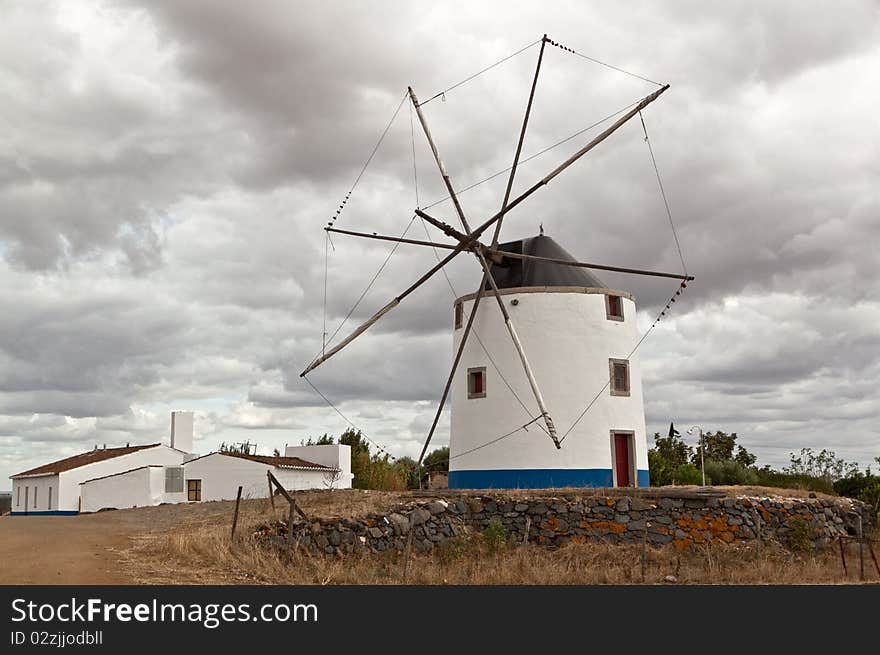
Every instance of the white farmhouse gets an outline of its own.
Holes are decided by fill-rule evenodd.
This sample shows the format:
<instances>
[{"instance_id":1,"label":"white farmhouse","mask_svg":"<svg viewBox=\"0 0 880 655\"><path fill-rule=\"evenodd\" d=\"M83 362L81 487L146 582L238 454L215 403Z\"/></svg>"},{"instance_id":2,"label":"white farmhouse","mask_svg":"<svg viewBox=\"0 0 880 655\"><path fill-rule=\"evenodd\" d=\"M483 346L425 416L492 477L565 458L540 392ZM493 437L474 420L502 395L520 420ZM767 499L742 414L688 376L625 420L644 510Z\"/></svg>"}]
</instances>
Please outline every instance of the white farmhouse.
<instances>
[{"instance_id":1,"label":"white farmhouse","mask_svg":"<svg viewBox=\"0 0 880 655\"><path fill-rule=\"evenodd\" d=\"M13 482L12 497L12 514L78 514L81 510L80 483L96 478L151 465L181 465L188 454L180 450L158 443L154 444L113 448L98 448L31 469L11 476Z\"/></svg>"},{"instance_id":2,"label":"white farmhouse","mask_svg":"<svg viewBox=\"0 0 880 655\"><path fill-rule=\"evenodd\" d=\"M491 268L561 438L566 436L561 449L556 449L539 422L531 419L540 416L501 314L489 290L483 291L473 328L481 339L468 339L452 387L449 488L521 488L649 486L646 431L639 360L632 352L638 340L635 298L627 291L610 289L586 269L511 258ZM571 261L575 259L552 239L544 235L500 245L498 250ZM475 295L459 297L454 304L454 351L458 348ZM491 362L480 342L490 344Z\"/></svg>"},{"instance_id":3,"label":"white farmhouse","mask_svg":"<svg viewBox=\"0 0 880 655\"><path fill-rule=\"evenodd\" d=\"M243 487L242 498L260 498L269 496L267 472L271 472L286 490L296 490L351 487L350 460L350 447L343 445L328 446L302 446L306 454L314 449L332 448L337 454L337 460L328 464L321 464L294 456L265 456L224 452L216 452L191 460L184 465L187 496L188 501L206 501L235 499L239 485Z\"/></svg>"}]
</instances>

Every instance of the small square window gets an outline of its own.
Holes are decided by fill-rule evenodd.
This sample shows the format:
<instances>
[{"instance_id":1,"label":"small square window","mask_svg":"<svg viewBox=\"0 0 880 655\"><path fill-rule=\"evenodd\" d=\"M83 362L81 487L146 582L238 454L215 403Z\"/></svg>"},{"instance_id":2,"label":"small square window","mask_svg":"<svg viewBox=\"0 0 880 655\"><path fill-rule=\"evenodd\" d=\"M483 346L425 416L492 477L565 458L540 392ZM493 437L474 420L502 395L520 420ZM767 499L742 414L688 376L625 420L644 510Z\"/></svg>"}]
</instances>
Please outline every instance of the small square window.
<instances>
[{"instance_id":1,"label":"small square window","mask_svg":"<svg viewBox=\"0 0 880 655\"><path fill-rule=\"evenodd\" d=\"M182 493L184 490L184 471L182 466L170 466L165 469L165 493Z\"/></svg>"},{"instance_id":2,"label":"small square window","mask_svg":"<svg viewBox=\"0 0 880 655\"><path fill-rule=\"evenodd\" d=\"M456 302L454 308L454 328L457 329L461 328L463 324L463 306L462 302Z\"/></svg>"},{"instance_id":3,"label":"small square window","mask_svg":"<svg viewBox=\"0 0 880 655\"><path fill-rule=\"evenodd\" d=\"M609 359L610 385L611 396L630 396L630 385L629 364L628 360L616 359Z\"/></svg>"},{"instance_id":4,"label":"small square window","mask_svg":"<svg viewBox=\"0 0 880 655\"><path fill-rule=\"evenodd\" d=\"M479 398L484 398L486 395L486 367L468 368L468 399Z\"/></svg>"},{"instance_id":5,"label":"small square window","mask_svg":"<svg viewBox=\"0 0 880 655\"><path fill-rule=\"evenodd\" d=\"M201 501L201 479L191 479L187 481L188 501Z\"/></svg>"},{"instance_id":6,"label":"small square window","mask_svg":"<svg viewBox=\"0 0 880 655\"><path fill-rule=\"evenodd\" d=\"M606 317L608 320L623 321L624 319L622 297L615 295L606 295Z\"/></svg>"}]
</instances>

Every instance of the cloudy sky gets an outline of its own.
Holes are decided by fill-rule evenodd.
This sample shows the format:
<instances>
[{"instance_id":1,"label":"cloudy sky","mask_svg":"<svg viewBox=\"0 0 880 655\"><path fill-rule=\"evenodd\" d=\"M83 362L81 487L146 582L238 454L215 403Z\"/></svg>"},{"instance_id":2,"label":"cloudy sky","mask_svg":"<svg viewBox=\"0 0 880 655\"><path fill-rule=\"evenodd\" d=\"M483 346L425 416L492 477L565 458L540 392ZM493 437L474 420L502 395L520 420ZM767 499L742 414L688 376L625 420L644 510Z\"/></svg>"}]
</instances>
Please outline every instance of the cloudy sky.
<instances>
[{"instance_id":1,"label":"cloudy sky","mask_svg":"<svg viewBox=\"0 0 880 655\"><path fill-rule=\"evenodd\" d=\"M101 444L144 443L168 438L170 409L195 409L198 451L207 452L223 441L257 441L262 452L326 432L338 435L347 425L297 375L322 345L325 226L350 188L410 83L423 100L539 39L543 33L577 51L672 87L644 113L689 271L698 278L641 348L649 432L664 431L669 422L737 432L762 463L784 465L791 450L826 447L866 465L880 452L880 263L875 246L880 240L880 6L875 2L640 2L462 3L440 2L49 2L5 1L0 36L0 481L25 468ZM463 257L413 295L366 336L315 372L311 379L354 423L396 455L417 455L442 387L451 350L451 302L478 283L477 264ZM505 239L534 235L539 225L582 260L678 271L681 267L640 124L635 120L511 214L505 222ZM424 106L455 185L464 187L509 166L538 50L537 45ZM444 198L423 137L415 132L415 184L409 107L405 103L337 222L337 227L425 237L422 223L410 223L413 207ZM532 155L635 101L657 87L556 48L548 48L523 155ZM327 259L326 326L335 332L389 252L389 245L339 236ZM336 338L371 314L432 264L434 254L418 246L401 246ZM676 283L603 275L604 281L637 294L642 327L649 326ZM597 132L596 128L522 165L516 188L526 188ZM503 176L461 195L474 223L499 209ZM452 222L448 202L432 210Z\"/></svg>"}]
</instances>

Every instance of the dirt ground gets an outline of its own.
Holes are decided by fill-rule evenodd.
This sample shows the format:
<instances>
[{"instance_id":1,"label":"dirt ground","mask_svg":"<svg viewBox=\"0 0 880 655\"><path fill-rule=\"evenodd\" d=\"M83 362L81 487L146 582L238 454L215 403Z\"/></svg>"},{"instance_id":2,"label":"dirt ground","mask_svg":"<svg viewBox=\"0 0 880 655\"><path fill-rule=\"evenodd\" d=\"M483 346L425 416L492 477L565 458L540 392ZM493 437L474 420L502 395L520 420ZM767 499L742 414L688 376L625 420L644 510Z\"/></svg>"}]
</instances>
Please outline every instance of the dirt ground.
<instances>
[{"instance_id":1,"label":"dirt ground","mask_svg":"<svg viewBox=\"0 0 880 655\"><path fill-rule=\"evenodd\" d=\"M166 506L132 509L74 516L0 516L0 584L20 584L49 585L53 584L98 585L137 584L140 580L127 564L126 554L135 540L149 534L188 524L196 526L222 520L231 521L230 503L207 503L200 505Z\"/></svg>"},{"instance_id":2,"label":"dirt ground","mask_svg":"<svg viewBox=\"0 0 880 655\"><path fill-rule=\"evenodd\" d=\"M0 584L131 584L204 583L204 569L193 571L189 579L167 561L152 561L146 557L144 545L170 534L184 535L222 529L223 533L231 525L234 501L223 501L130 509L75 516L0 516ZM382 511L395 504L431 492L384 492L352 490L300 492L298 500L311 516L351 516ZM271 515L268 498L242 501L241 527L246 530L254 521ZM793 490L733 487L716 489L738 494L807 495ZM249 581L243 574L231 573L211 582L222 583ZM442 491L443 496L464 495L480 492ZM559 493L595 493L599 490L559 490ZM535 493L523 490L508 492L513 497ZM646 489L638 491L640 496L657 492ZM615 492L609 490L600 490L606 494ZM633 490L619 492L632 494Z\"/></svg>"}]
</instances>

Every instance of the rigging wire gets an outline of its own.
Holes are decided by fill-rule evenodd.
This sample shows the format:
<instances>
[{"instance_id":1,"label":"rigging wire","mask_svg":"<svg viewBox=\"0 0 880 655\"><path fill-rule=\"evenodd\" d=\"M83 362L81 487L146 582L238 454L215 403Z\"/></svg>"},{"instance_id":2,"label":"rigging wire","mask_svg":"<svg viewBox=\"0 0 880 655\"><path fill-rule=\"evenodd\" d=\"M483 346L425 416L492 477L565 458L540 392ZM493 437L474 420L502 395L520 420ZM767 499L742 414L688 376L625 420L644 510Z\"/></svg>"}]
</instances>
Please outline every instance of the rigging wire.
<instances>
[{"instance_id":1,"label":"rigging wire","mask_svg":"<svg viewBox=\"0 0 880 655\"><path fill-rule=\"evenodd\" d=\"M326 322L327 324L327 285L328 273L329 251L329 232L325 232L325 244L324 253L325 257L324 268L323 291L323 317L322 340L322 357L325 353L327 332Z\"/></svg>"},{"instance_id":2,"label":"rigging wire","mask_svg":"<svg viewBox=\"0 0 880 655\"><path fill-rule=\"evenodd\" d=\"M364 174L383 141L397 117L401 108L408 97L408 93L405 93L379 138L348 192L334 214L329 221L328 225L332 226L338 218Z\"/></svg>"},{"instance_id":3,"label":"rigging wire","mask_svg":"<svg viewBox=\"0 0 880 655\"><path fill-rule=\"evenodd\" d=\"M336 405L309 380L307 376L303 377L312 388L327 404L331 408L353 428L377 448L378 452L388 455L393 461L397 461L398 458L390 454L390 452L374 440L345 415Z\"/></svg>"},{"instance_id":4,"label":"rigging wire","mask_svg":"<svg viewBox=\"0 0 880 655\"><path fill-rule=\"evenodd\" d=\"M653 80L602 61L583 54L548 38L547 41L552 45L565 51L595 63L625 74L662 87L663 84Z\"/></svg>"},{"instance_id":5,"label":"rigging wire","mask_svg":"<svg viewBox=\"0 0 880 655\"><path fill-rule=\"evenodd\" d=\"M326 342L327 344L331 343L336 336L357 308L374 284L381 273L387 265L399 246L400 242L396 242L389 252L382 264L373 276L367 286L358 298L343 320ZM399 238L404 238L417 217L414 213L406 228ZM317 354L312 361L318 358Z\"/></svg>"},{"instance_id":6,"label":"rigging wire","mask_svg":"<svg viewBox=\"0 0 880 655\"><path fill-rule=\"evenodd\" d=\"M416 205L416 209L420 208L419 185L418 181L417 164L415 145L413 111L412 102L409 105L409 113L411 133L411 145L412 155L413 171Z\"/></svg>"},{"instance_id":7,"label":"rigging wire","mask_svg":"<svg viewBox=\"0 0 880 655\"><path fill-rule=\"evenodd\" d=\"M673 220L672 215L664 188L656 160L650 140L648 136L646 125L641 110L639 115L645 136L645 141L648 146L650 155L654 168L660 191L665 207L680 260L682 265L683 273L687 276L687 270L678 236Z\"/></svg>"},{"instance_id":8,"label":"rigging wire","mask_svg":"<svg viewBox=\"0 0 880 655\"><path fill-rule=\"evenodd\" d=\"M591 124L539 151L520 160L519 165L526 163L575 138L595 128L638 104L641 100L637 100L607 116ZM459 195L496 178L501 175L510 171L512 167L508 167L498 171L487 177L471 184L457 191ZM423 209L429 209L449 200L452 197L448 195L425 206Z\"/></svg>"},{"instance_id":9,"label":"rigging wire","mask_svg":"<svg viewBox=\"0 0 880 655\"><path fill-rule=\"evenodd\" d=\"M419 103L420 107L436 99L441 97L445 98L445 94L461 86L474 79L480 75L492 69L527 50L541 42L542 38L531 43L474 74L466 78L446 89L437 93L431 97L424 101Z\"/></svg>"},{"instance_id":10,"label":"rigging wire","mask_svg":"<svg viewBox=\"0 0 880 655\"><path fill-rule=\"evenodd\" d=\"M533 417L531 421L517 428L490 441L452 456L450 453L450 460L463 456L491 445L509 437L523 430L528 431L528 426L542 419L543 416Z\"/></svg>"}]
</instances>

